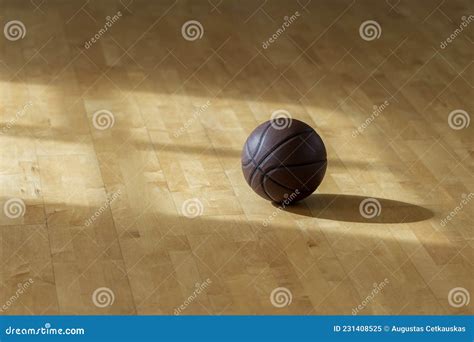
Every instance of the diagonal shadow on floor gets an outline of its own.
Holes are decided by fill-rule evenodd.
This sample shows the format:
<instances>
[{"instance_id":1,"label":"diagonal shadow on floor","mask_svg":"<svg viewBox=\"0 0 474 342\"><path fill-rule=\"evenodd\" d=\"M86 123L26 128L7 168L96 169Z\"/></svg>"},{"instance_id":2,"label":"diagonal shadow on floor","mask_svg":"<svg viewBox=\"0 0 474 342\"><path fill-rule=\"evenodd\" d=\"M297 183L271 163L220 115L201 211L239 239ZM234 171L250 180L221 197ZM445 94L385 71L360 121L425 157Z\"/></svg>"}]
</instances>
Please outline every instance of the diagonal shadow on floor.
<instances>
[{"instance_id":1,"label":"diagonal shadow on floor","mask_svg":"<svg viewBox=\"0 0 474 342\"><path fill-rule=\"evenodd\" d=\"M405 223L423 221L433 217L434 213L430 210L420 206L404 202L394 200L365 196L338 194L314 194L302 201L286 207L282 210L305 216L323 219L351 222L378 223ZM278 206L278 204L273 205Z\"/></svg>"}]
</instances>

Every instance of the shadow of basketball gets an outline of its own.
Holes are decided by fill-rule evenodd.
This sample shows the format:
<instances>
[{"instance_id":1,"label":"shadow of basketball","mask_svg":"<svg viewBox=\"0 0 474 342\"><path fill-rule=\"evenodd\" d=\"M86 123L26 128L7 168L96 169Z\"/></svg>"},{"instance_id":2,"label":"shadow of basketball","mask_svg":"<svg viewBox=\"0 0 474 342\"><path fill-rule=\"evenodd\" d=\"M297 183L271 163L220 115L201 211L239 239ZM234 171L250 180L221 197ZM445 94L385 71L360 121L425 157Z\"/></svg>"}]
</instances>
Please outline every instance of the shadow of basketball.
<instances>
[{"instance_id":1,"label":"shadow of basketball","mask_svg":"<svg viewBox=\"0 0 474 342\"><path fill-rule=\"evenodd\" d=\"M313 194L301 202L296 203L283 209L283 210L297 214L316 218L350 222L383 223L405 223L422 221L430 218L435 215L431 210L409 203L386 199L363 196L336 194Z\"/></svg>"}]
</instances>

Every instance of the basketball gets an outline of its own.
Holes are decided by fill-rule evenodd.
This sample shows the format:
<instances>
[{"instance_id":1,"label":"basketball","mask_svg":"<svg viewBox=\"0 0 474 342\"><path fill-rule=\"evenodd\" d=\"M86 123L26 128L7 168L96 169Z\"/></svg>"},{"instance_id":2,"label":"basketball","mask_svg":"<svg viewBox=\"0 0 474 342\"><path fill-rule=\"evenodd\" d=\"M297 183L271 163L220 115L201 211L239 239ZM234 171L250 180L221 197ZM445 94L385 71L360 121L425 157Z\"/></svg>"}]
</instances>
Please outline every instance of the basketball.
<instances>
[{"instance_id":1,"label":"basketball","mask_svg":"<svg viewBox=\"0 0 474 342\"><path fill-rule=\"evenodd\" d=\"M256 128L247 139L244 145L241 158L243 174L247 182L254 191L262 197L273 202L289 204L303 199L312 194L322 182L327 166L327 158L325 146L321 138L312 127L305 123L296 119L278 118L263 123Z\"/></svg>"}]
</instances>

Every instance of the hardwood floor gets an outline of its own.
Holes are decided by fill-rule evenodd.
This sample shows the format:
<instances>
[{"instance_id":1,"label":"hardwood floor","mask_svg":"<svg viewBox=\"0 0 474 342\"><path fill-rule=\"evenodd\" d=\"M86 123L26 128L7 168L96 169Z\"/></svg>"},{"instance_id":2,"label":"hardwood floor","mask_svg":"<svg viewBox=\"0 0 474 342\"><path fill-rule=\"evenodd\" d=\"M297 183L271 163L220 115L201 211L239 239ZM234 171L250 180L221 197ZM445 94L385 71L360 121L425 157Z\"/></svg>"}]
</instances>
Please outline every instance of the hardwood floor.
<instances>
[{"instance_id":1,"label":"hardwood floor","mask_svg":"<svg viewBox=\"0 0 474 342\"><path fill-rule=\"evenodd\" d=\"M473 7L470 1L297 1L48 1L42 2L0 1L4 31L0 52L0 256L0 314L391 314L473 314L473 251L473 124L467 124L473 112ZM308 199L283 211L257 196L246 184L240 168L240 150L251 131L280 109L314 127L326 143L329 167L321 187ZM360 203L369 198L379 215L361 212Z\"/></svg>"}]
</instances>

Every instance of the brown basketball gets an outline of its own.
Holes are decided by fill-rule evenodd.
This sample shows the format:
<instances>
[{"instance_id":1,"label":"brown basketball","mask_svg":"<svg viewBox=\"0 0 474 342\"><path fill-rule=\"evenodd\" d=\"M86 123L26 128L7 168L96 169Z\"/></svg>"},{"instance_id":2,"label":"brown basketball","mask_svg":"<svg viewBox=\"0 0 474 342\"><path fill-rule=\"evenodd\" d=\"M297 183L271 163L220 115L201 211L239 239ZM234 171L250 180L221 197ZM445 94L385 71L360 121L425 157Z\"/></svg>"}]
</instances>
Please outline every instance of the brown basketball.
<instances>
[{"instance_id":1,"label":"brown basketball","mask_svg":"<svg viewBox=\"0 0 474 342\"><path fill-rule=\"evenodd\" d=\"M245 143L242 153L242 168L246 181L257 194L266 199L275 202L289 204L305 198L314 192L323 180L327 165L327 158L326 151L323 141L313 128L301 121L287 118L280 118L262 123L252 132Z\"/></svg>"}]
</instances>

